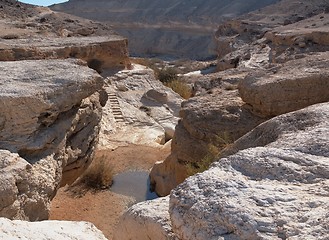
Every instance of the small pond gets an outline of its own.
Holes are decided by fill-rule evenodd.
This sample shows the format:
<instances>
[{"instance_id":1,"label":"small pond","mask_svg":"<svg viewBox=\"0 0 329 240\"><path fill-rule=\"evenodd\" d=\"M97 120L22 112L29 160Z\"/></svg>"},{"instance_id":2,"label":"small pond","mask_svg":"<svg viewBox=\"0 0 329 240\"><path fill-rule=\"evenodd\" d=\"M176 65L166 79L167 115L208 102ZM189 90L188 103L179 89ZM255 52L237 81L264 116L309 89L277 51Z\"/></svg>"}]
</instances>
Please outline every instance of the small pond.
<instances>
[{"instance_id":1,"label":"small pond","mask_svg":"<svg viewBox=\"0 0 329 240\"><path fill-rule=\"evenodd\" d=\"M130 171L118 174L113 177L113 184L110 189L112 192L135 198L136 202L136 203L141 202L146 200L150 200L154 199L158 197L155 192L151 192L150 189L150 185L149 172L145 171Z\"/></svg>"}]
</instances>

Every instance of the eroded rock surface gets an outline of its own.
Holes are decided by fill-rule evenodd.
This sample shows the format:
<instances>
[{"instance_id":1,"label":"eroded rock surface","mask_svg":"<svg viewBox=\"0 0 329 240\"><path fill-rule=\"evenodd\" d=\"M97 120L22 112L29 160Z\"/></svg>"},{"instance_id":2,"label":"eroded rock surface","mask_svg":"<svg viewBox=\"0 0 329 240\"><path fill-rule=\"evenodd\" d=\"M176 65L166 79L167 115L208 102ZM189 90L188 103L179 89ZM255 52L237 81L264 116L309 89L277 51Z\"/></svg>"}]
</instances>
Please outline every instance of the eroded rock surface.
<instances>
[{"instance_id":1,"label":"eroded rock surface","mask_svg":"<svg viewBox=\"0 0 329 240\"><path fill-rule=\"evenodd\" d=\"M195 97L184 103L181 112L182 119L177 126L172 143L172 155L163 164L159 163L155 165L151 173L151 178L157 192L162 195L168 194L175 182L187 176L184 165L196 165L203 162L212 149L220 151L221 145L229 143L237 139L257 125L269 118L329 100L327 71L329 43L328 13L326 9L329 5L328 0L318 0L310 2L297 2L289 0L285 0L220 25L216 34L218 42L218 68L221 72L202 77L194 82ZM239 92L235 91L237 84Z\"/></svg>"},{"instance_id":2,"label":"eroded rock surface","mask_svg":"<svg viewBox=\"0 0 329 240\"><path fill-rule=\"evenodd\" d=\"M265 120L264 118L258 117L252 114L249 109L244 107L245 104L238 95L237 89L228 90L222 89L219 85L210 89L211 93L202 95L191 99L183 103L180 113L182 118L178 123L172 143L172 154L162 163L157 163L153 168L150 174L151 182L155 187L156 192L162 196L169 194L170 190L184 180L188 176L186 164L194 164L203 161L206 157L210 157L217 154L219 149L229 144L243 135ZM226 83L219 83L224 86Z\"/></svg>"},{"instance_id":3,"label":"eroded rock surface","mask_svg":"<svg viewBox=\"0 0 329 240\"><path fill-rule=\"evenodd\" d=\"M24 239L28 240L39 239L47 239L70 240L78 239L81 240L88 240L93 239L102 240L106 240L105 236L91 223L83 222L54 221L33 222L18 221L20 220L11 221L4 218L0 218L0 239Z\"/></svg>"},{"instance_id":4,"label":"eroded rock surface","mask_svg":"<svg viewBox=\"0 0 329 240\"><path fill-rule=\"evenodd\" d=\"M164 198L161 198L154 200L136 204L123 214L117 227L114 236L114 240L134 240L145 239L168 240L175 240L177 239L171 229L171 224L168 210L169 208L169 201L168 197Z\"/></svg>"},{"instance_id":5,"label":"eroded rock surface","mask_svg":"<svg viewBox=\"0 0 329 240\"><path fill-rule=\"evenodd\" d=\"M319 103L329 101L329 72L327 67L329 63L329 52L314 54L298 60L288 61L281 67L274 69L265 71L261 71L255 74L252 74L239 83L239 92L243 100L250 105L257 114L265 116L274 116L300 109L316 103Z\"/></svg>"},{"instance_id":6,"label":"eroded rock surface","mask_svg":"<svg viewBox=\"0 0 329 240\"><path fill-rule=\"evenodd\" d=\"M170 214L175 234L181 239L289 239L328 239L328 212L329 194L328 183L329 175L328 168L329 158L328 148L328 127L329 105L326 103L313 106L274 118L264 123L238 141L236 148L248 148L233 155L219 160L207 171L189 178L182 184L172 191L170 198Z\"/></svg>"},{"instance_id":7,"label":"eroded rock surface","mask_svg":"<svg viewBox=\"0 0 329 240\"><path fill-rule=\"evenodd\" d=\"M104 113L104 117L102 121L102 127L100 141L100 148L113 148L115 145L128 143L156 146L162 145L173 137L174 131L179 118L180 105L183 100L180 96L169 88L164 86L160 81L155 78L153 70L143 66L133 64L133 69L120 71L106 78L106 90L109 99L106 105L103 109ZM104 72L105 75L111 74Z\"/></svg>"},{"instance_id":8,"label":"eroded rock surface","mask_svg":"<svg viewBox=\"0 0 329 240\"><path fill-rule=\"evenodd\" d=\"M102 114L98 91L102 88L103 80L95 71L87 67L79 65L79 61L73 60L44 60L40 61L2 62L0 66L3 84L0 88L0 117L1 121L0 148L9 151L2 151L1 160L3 167L1 177L7 184L2 184L1 194L2 198L0 210L0 216L16 219L38 220L47 219L50 200L54 195L59 185L74 181L89 164L91 160L98 141L99 125Z\"/></svg>"},{"instance_id":9,"label":"eroded rock surface","mask_svg":"<svg viewBox=\"0 0 329 240\"><path fill-rule=\"evenodd\" d=\"M79 58L86 61L90 67L100 72L103 68L124 67L128 64L127 39L116 35L111 35L109 36L77 37L60 38L52 37L54 38L37 37L25 39L14 39L8 40L4 39L0 40L1 47L0 50L0 60L3 61L28 60L51 59Z\"/></svg>"},{"instance_id":10,"label":"eroded rock surface","mask_svg":"<svg viewBox=\"0 0 329 240\"><path fill-rule=\"evenodd\" d=\"M283 0L254 12L252 12L231 21L226 22L220 25L216 33L218 61L219 70L223 70L243 65L256 68L262 68L307 56L311 52L321 52L329 50L328 45L328 13L326 10L329 4L328 0L315 0L311 2L297 2L293 0Z\"/></svg>"}]
</instances>

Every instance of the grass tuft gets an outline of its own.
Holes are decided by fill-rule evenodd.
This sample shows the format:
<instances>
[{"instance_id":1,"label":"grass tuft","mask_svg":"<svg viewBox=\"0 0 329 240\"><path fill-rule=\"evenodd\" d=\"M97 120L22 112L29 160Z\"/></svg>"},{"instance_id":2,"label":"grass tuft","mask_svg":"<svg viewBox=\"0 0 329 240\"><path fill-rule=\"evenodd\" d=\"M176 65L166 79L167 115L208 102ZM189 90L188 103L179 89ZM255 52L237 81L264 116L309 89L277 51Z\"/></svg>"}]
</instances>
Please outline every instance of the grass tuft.
<instances>
[{"instance_id":1,"label":"grass tuft","mask_svg":"<svg viewBox=\"0 0 329 240\"><path fill-rule=\"evenodd\" d=\"M208 169L213 162L217 160L221 157L221 152L222 150L231 146L233 141L227 132L222 133L224 134L220 134L216 135L213 140L213 144L208 144L207 151L207 153L200 161L187 163L186 166L188 176L190 176L203 172Z\"/></svg>"}]
</instances>

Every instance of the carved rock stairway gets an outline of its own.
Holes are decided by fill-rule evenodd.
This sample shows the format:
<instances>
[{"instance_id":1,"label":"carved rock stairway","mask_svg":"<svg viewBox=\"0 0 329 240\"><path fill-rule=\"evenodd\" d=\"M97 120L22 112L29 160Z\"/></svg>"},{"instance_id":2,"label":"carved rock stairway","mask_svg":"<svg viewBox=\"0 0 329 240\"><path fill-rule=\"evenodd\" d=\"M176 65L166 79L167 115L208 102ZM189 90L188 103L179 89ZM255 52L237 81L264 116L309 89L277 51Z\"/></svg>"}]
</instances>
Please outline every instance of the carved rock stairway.
<instances>
[{"instance_id":1,"label":"carved rock stairway","mask_svg":"<svg viewBox=\"0 0 329 240\"><path fill-rule=\"evenodd\" d=\"M109 90L108 95L108 100L110 104L113 115L116 122L119 123L125 124L125 119L122 113L118 99L116 93L111 91L111 93Z\"/></svg>"}]
</instances>

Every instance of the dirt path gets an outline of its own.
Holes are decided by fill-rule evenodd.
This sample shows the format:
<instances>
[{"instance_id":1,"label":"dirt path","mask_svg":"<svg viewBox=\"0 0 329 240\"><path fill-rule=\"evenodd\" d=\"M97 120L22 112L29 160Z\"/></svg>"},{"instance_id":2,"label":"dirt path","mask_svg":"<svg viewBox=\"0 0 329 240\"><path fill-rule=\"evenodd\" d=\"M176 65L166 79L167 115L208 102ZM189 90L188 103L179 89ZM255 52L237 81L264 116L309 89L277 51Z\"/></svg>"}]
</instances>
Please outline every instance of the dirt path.
<instances>
[{"instance_id":1,"label":"dirt path","mask_svg":"<svg viewBox=\"0 0 329 240\"><path fill-rule=\"evenodd\" d=\"M50 219L55 220L88 221L96 225L105 235L108 239L112 239L113 234L113 230L118 222L119 218L128 206L132 202L131 198L108 191L104 191L96 193L87 192L84 196L80 197L74 196L71 192L64 188L61 188L52 202L50 215ZM106 157L113 167L113 170L115 174L130 170L149 170L156 161L164 160L170 154L170 147L168 146L164 148L157 148L135 145L131 145L124 147L120 147L112 151L106 150L97 151L95 160L103 156Z\"/></svg>"}]
</instances>

